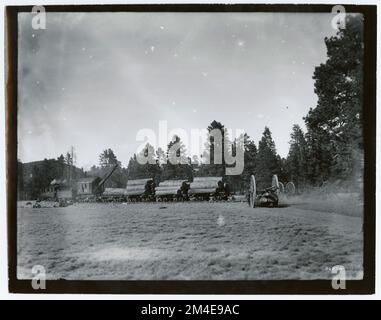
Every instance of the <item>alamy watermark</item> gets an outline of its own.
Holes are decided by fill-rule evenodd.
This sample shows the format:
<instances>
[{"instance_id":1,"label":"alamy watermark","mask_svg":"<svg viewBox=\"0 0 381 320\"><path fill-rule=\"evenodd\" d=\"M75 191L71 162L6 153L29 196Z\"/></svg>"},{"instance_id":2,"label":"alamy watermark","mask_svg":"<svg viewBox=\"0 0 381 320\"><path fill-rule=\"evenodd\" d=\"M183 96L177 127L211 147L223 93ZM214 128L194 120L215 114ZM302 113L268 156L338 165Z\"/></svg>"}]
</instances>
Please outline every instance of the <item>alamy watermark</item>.
<instances>
[{"instance_id":1,"label":"alamy watermark","mask_svg":"<svg viewBox=\"0 0 381 320\"><path fill-rule=\"evenodd\" d=\"M34 265L32 269L32 274L34 275L31 282L31 285L34 290L42 290L46 289L46 273L45 268L41 265Z\"/></svg>"},{"instance_id":2,"label":"alamy watermark","mask_svg":"<svg viewBox=\"0 0 381 320\"><path fill-rule=\"evenodd\" d=\"M211 164L211 156L214 164L226 164L225 175L238 175L242 173L244 168L244 129L214 129L212 130L192 128L189 135L186 130L179 128L174 129L168 132L168 126L167 121L159 121L158 134L152 129L145 128L138 131L136 137L136 141L143 143L138 147L136 154L138 163L143 164L156 164L155 149L159 145L162 149L166 149L169 141L168 137L177 137L177 140L172 138L172 145L168 148L167 155L164 159L164 163L179 164L189 164L189 158L183 155L181 151L183 143L190 147L190 154L202 154L202 164ZM203 147L212 141L213 148L207 150L202 152ZM153 148L147 148L147 145L153 146Z\"/></svg>"},{"instance_id":3,"label":"alamy watermark","mask_svg":"<svg viewBox=\"0 0 381 320\"><path fill-rule=\"evenodd\" d=\"M35 30L44 29L46 29L46 12L44 6L33 6L32 11L33 17L31 21L32 28Z\"/></svg>"},{"instance_id":4,"label":"alamy watermark","mask_svg":"<svg viewBox=\"0 0 381 320\"><path fill-rule=\"evenodd\" d=\"M346 288L346 270L344 266L342 265L336 265L331 268L328 268L333 276L331 281L331 285L334 290L340 290L338 289L345 290Z\"/></svg>"},{"instance_id":5,"label":"alamy watermark","mask_svg":"<svg viewBox=\"0 0 381 320\"><path fill-rule=\"evenodd\" d=\"M335 15L332 19L331 21L331 25L333 29L337 30L341 29L345 29L346 25L346 11L344 6L340 5L336 5L332 7L331 13Z\"/></svg>"}]
</instances>

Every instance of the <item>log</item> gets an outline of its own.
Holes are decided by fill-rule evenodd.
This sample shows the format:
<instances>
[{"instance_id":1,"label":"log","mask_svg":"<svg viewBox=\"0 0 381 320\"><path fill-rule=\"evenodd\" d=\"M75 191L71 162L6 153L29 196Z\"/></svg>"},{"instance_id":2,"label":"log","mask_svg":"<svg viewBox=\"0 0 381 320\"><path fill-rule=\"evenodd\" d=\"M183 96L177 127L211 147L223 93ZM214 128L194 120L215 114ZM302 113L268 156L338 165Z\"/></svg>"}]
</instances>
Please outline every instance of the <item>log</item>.
<instances>
[{"instance_id":1,"label":"log","mask_svg":"<svg viewBox=\"0 0 381 320\"><path fill-rule=\"evenodd\" d=\"M174 189L170 190L158 190L155 192L156 196L169 195L176 195L178 193L178 189Z\"/></svg>"},{"instance_id":2,"label":"log","mask_svg":"<svg viewBox=\"0 0 381 320\"><path fill-rule=\"evenodd\" d=\"M222 180L222 177L195 177L193 181L194 182L200 182L211 181L209 182L215 181L213 182L217 183Z\"/></svg>"},{"instance_id":3,"label":"log","mask_svg":"<svg viewBox=\"0 0 381 320\"><path fill-rule=\"evenodd\" d=\"M131 180L127 181L127 187L130 186L140 185L144 185L149 181L153 179L134 179L136 180Z\"/></svg>"},{"instance_id":4,"label":"log","mask_svg":"<svg viewBox=\"0 0 381 320\"><path fill-rule=\"evenodd\" d=\"M129 196L139 195L143 195L145 191L143 190L134 190L132 191L126 190L126 195Z\"/></svg>"},{"instance_id":5,"label":"log","mask_svg":"<svg viewBox=\"0 0 381 320\"><path fill-rule=\"evenodd\" d=\"M160 186L156 187L156 190L166 190L175 189L179 189L183 186L181 185L176 185L174 186L162 186L164 187Z\"/></svg>"},{"instance_id":6,"label":"log","mask_svg":"<svg viewBox=\"0 0 381 320\"><path fill-rule=\"evenodd\" d=\"M159 183L159 187L167 187L180 186L181 188L182 183L186 181L187 180L166 180L164 181Z\"/></svg>"},{"instance_id":7,"label":"log","mask_svg":"<svg viewBox=\"0 0 381 320\"><path fill-rule=\"evenodd\" d=\"M204 181L206 182L193 182L190 184L190 188L192 189L203 188L203 189L208 188L216 188L218 187L218 183L216 182Z\"/></svg>"},{"instance_id":8,"label":"log","mask_svg":"<svg viewBox=\"0 0 381 320\"><path fill-rule=\"evenodd\" d=\"M216 188L198 188L192 189L192 187L189 191L190 194L199 194L214 193L216 192Z\"/></svg>"},{"instance_id":9,"label":"log","mask_svg":"<svg viewBox=\"0 0 381 320\"><path fill-rule=\"evenodd\" d=\"M143 190L144 192L145 188L145 185L137 185L135 186L127 186L126 190L129 191L134 191Z\"/></svg>"}]
</instances>

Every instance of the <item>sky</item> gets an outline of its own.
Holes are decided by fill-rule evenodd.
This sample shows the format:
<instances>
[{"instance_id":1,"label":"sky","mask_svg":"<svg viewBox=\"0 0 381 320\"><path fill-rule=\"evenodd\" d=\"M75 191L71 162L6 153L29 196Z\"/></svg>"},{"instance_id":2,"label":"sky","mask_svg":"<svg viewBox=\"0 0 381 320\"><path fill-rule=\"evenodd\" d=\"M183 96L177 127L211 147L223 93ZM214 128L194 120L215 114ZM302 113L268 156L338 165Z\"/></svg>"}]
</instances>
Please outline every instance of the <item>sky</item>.
<instances>
[{"instance_id":1,"label":"sky","mask_svg":"<svg viewBox=\"0 0 381 320\"><path fill-rule=\"evenodd\" d=\"M57 157L74 146L76 154L76 165L86 169L98 164L98 156L105 148L111 148L125 167L142 142L135 139L138 131L147 127L158 134L160 121L166 121L169 129L181 128L190 134L191 129L204 129L215 119L231 129L242 129L258 144L265 126L270 127L279 155L287 157L291 130L294 123L304 127L303 118L317 103L312 76L315 67L327 60L324 37L334 35L336 31L331 27L332 14L326 13L47 13L46 29L34 30L31 23L32 13L19 13L18 123L18 159L25 162ZM184 141L188 150L192 149L188 142Z\"/></svg>"}]
</instances>

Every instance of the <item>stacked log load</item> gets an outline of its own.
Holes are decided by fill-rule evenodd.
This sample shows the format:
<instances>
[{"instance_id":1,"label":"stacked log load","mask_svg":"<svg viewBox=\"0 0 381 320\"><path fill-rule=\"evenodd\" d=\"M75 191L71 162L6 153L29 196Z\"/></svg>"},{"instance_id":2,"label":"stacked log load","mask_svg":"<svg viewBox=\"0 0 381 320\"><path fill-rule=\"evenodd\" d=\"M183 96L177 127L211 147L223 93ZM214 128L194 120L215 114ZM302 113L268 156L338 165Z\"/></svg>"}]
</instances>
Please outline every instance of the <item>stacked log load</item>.
<instances>
[{"instance_id":1,"label":"stacked log load","mask_svg":"<svg viewBox=\"0 0 381 320\"><path fill-rule=\"evenodd\" d=\"M104 201L125 201L127 192L126 189L122 188L105 188L105 189L101 197L101 200Z\"/></svg>"},{"instance_id":2,"label":"stacked log load","mask_svg":"<svg viewBox=\"0 0 381 320\"><path fill-rule=\"evenodd\" d=\"M122 188L105 188L105 191L103 192L103 196L122 196L126 195L126 189Z\"/></svg>"},{"instance_id":3,"label":"stacked log load","mask_svg":"<svg viewBox=\"0 0 381 320\"><path fill-rule=\"evenodd\" d=\"M190 184L190 188L189 193L192 194L213 194L215 193L218 186L222 181L222 177L195 177L193 182Z\"/></svg>"},{"instance_id":4,"label":"stacked log load","mask_svg":"<svg viewBox=\"0 0 381 320\"><path fill-rule=\"evenodd\" d=\"M149 197L153 197L155 193L155 188L154 183L152 179L134 179L136 180L131 180L127 181L126 194L129 199L134 198L140 198L140 199Z\"/></svg>"},{"instance_id":5,"label":"stacked log load","mask_svg":"<svg viewBox=\"0 0 381 320\"><path fill-rule=\"evenodd\" d=\"M185 180L166 180L164 181L159 183L159 186L155 189L156 196L160 197L169 196L171 197L176 196L182 196L187 190L187 181Z\"/></svg>"}]
</instances>

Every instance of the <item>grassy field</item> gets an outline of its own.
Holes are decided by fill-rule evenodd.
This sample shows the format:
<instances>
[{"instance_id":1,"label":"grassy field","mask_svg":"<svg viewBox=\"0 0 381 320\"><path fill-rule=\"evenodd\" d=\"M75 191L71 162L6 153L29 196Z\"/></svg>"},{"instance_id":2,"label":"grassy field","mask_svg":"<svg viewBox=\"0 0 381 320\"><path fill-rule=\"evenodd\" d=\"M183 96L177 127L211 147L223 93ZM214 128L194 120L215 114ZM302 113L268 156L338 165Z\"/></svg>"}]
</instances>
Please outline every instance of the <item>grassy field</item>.
<instances>
[{"instance_id":1,"label":"grassy field","mask_svg":"<svg viewBox=\"0 0 381 320\"><path fill-rule=\"evenodd\" d=\"M280 208L249 208L246 203L216 203L200 202L195 203L77 204L64 208L33 208L20 205L18 211L18 279L32 278L31 269L36 264L45 266L48 279L96 280L155 279L209 280L230 279L332 279L329 269L335 265L344 265L348 278L362 278L362 217L350 216L303 207L300 203Z\"/></svg>"}]
</instances>

